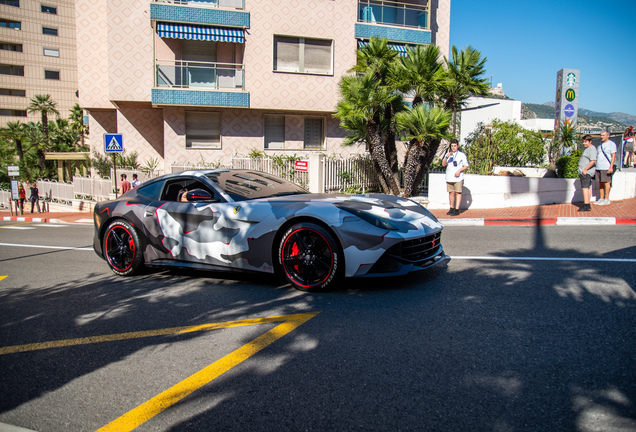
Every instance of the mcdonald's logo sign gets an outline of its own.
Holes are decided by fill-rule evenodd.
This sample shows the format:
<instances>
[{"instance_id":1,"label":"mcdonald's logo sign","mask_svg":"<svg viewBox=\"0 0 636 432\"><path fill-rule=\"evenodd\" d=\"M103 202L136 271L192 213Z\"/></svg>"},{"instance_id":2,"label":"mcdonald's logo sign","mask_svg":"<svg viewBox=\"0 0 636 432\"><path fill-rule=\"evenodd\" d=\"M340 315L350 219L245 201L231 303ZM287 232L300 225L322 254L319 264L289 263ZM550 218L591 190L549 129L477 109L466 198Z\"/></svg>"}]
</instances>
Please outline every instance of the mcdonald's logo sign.
<instances>
[{"instance_id":1,"label":"mcdonald's logo sign","mask_svg":"<svg viewBox=\"0 0 636 432\"><path fill-rule=\"evenodd\" d=\"M574 90L572 89L568 89L565 93L565 98L570 102L574 101L575 97L576 99L576 94Z\"/></svg>"}]
</instances>

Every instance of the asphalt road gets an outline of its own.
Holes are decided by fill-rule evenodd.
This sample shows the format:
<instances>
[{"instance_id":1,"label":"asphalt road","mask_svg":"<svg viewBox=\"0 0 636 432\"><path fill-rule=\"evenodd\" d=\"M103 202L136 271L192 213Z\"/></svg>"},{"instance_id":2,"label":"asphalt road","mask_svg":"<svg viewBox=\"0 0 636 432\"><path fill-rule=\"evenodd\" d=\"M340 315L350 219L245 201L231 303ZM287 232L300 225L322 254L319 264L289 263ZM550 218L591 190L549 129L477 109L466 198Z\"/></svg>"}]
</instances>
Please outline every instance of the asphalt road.
<instances>
[{"instance_id":1,"label":"asphalt road","mask_svg":"<svg viewBox=\"0 0 636 432\"><path fill-rule=\"evenodd\" d=\"M365 430L488 431L636 431L636 230L632 227L446 227L441 239L452 260L431 270L399 278L347 280L338 291L318 294L299 293L274 277L176 271L152 272L133 278L117 278L92 251L92 228L87 226L0 222L0 422L40 431L128 430L149 431L284 431Z\"/></svg>"}]
</instances>

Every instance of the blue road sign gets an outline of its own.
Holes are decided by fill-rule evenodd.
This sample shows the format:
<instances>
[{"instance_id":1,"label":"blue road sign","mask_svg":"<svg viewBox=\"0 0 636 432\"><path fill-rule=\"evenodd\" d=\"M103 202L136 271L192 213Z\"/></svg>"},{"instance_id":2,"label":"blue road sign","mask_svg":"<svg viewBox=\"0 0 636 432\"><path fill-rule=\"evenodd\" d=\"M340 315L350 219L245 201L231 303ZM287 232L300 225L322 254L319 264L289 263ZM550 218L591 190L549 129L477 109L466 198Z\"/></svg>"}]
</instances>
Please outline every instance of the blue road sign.
<instances>
[{"instance_id":1,"label":"blue road sign","mask_svg":"<svg viewBox=\"0 0 636 432\"><path fill-rule=\"evenodd\" d=\"M105 153L121 153L124 151L123 138L122 134L111 134L105 133L104 135Z\"/></svg>"}]
</instances>

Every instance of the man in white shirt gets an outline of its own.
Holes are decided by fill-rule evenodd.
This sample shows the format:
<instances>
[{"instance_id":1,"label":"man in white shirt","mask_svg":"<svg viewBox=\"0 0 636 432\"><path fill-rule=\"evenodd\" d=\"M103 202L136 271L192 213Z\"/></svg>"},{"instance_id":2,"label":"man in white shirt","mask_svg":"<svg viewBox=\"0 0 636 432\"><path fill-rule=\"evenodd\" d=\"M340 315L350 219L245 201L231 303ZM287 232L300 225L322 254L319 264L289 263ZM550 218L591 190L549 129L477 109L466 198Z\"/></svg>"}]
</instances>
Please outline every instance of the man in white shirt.
<instances>
[{"instance_id":1,"label":"man in white shirt","mask_svg":"<svg viewBox=\"0 0 636 432\"><path fill-rule=\"evenodd\" d=\"M598 146L598 150L596 166L596 177L599 181L600 185L599 189L600 199L595 203L599 205L610 205L609 196L611 185L612 176L613 174L617 148L615 143L608 139L610 135L608 131L603 131L601 135L602 144Z\"/></svg>"},{"instance_id":2,"label":"man in white shirt","mask_svg":"<svg viewBox=\"0 0 636 432\"><path fill-rule=\"evenodd\" d=\"M459 210L461 199L464 176L464 171L469 167L466 155L463 152L459 151L458 139L452 139L450 151L445 156L442 161L442 166L446 167L446 174L447 190L449 193L449 199L450 209L447 215L456 216L460 214Z\"/></svg>"}]
</instances>

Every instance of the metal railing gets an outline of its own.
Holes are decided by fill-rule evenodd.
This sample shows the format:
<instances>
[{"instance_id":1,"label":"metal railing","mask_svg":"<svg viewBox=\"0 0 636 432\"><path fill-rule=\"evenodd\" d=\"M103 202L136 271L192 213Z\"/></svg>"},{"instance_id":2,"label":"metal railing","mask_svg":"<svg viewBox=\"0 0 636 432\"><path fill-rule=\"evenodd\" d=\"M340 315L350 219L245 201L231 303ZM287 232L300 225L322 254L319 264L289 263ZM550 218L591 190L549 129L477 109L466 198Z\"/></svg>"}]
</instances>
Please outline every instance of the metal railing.
<instances>
[{"instance_id":1,"label":"metal railing","mask_svg":"<svg viewBox=\"0 0 636 432\"><path fill-rule=\"evenodd\" d=\"M367 157L358 157L360 158L340 159L327 159L323 160L324 172L325 192L360 193L369 190L379 189L379 182L371 160Z\"/></svg>"},{"instance_id":2,"label":"metal railing","mask_svg":"<svg viewBox=\"0 0 636 432\"><path fill-rule=\"evenodd\" d=\"M223 63L199 62L176 60L156 60L155 64L156 76L156 87L185 88L244 89L245 85L244 68L243 64Z\"/></svg>"},{"instance_id":3,"label":"metal railing","mask_svg":"<svg viewBox=\"0 0 636 432\"><path fill-rule=\"evenodd\" d=\"M373 0L359 0L358 5L358 22L374 23L397 26L412 27L423 29L429 29L429 10L428 5L426 6L395 1Z\"/></svg>"},{"instance_id":4,"label":"metal railing","mask_svg":"<svg viewBox=\"0 0 636 432\"><path fill-rule=\"evenodd\" d=\"M245 0L153 0L153 2L180 5L215 8L222 7L240 9L245 9Z\"/></svg>"},{"instance_id":5,"label":"metal railing","mask_svg":"<svg viewBox=\"0 0 636 432\"><path fill-rule=\"evenodd\" d=\"M53 180L39 179L37 182L40 198L50 202L55 202L65 204L71 204L75 197L74 188L73 183L59 182Z\"/></svg>"}]
</instances>

